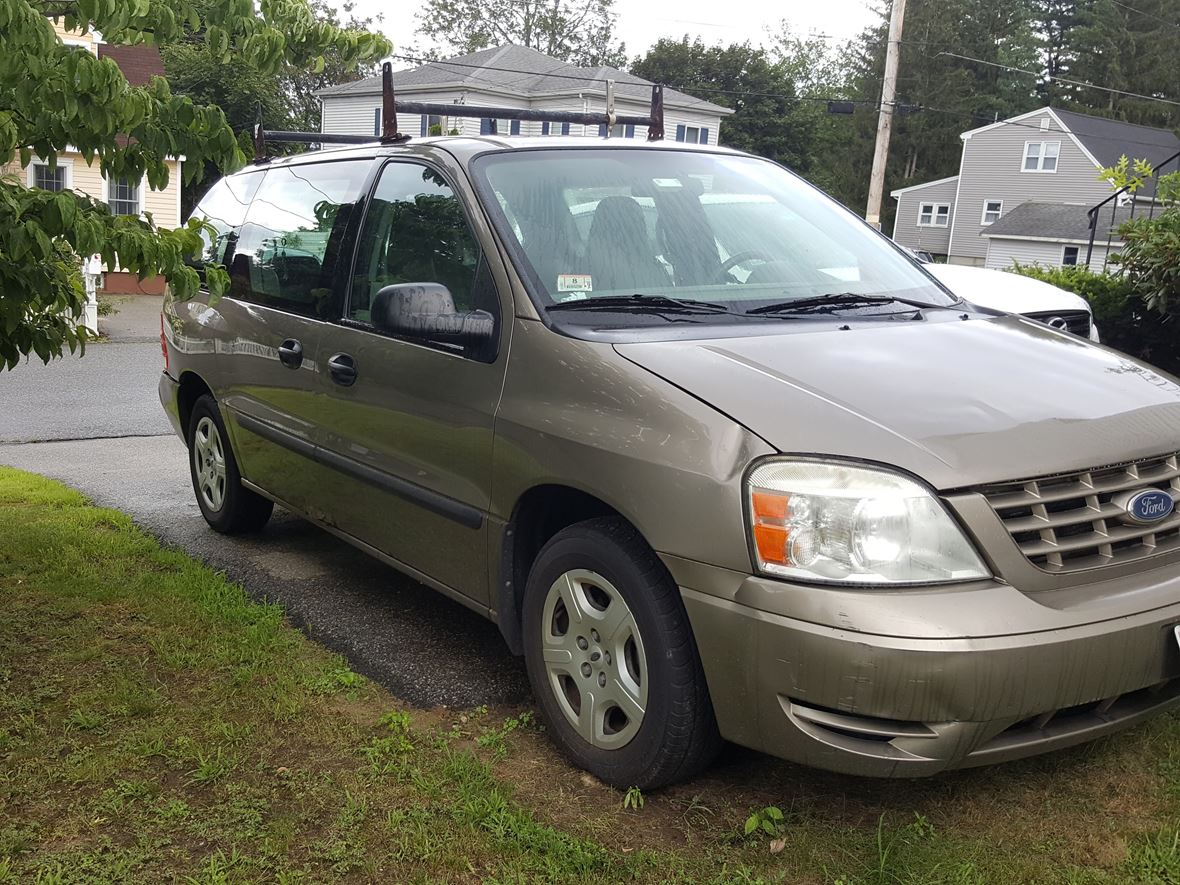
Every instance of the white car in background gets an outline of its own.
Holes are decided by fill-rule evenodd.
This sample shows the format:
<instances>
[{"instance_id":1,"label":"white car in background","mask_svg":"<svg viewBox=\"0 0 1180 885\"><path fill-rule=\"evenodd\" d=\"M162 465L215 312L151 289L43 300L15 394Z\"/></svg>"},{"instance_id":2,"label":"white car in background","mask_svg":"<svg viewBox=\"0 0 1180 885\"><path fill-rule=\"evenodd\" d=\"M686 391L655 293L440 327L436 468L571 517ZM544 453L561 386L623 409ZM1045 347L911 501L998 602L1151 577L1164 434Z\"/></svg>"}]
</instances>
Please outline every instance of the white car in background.
<instances>
[{"instance_id":1,"label":"white car in background","mask_svg":"<svg viewBox=\"0 0 1180 885\"><path fill-rule=\"evenodd\" d=\"M922 262L924 268L954 294L973 304L989 309L1020 314L1055 328L1068 331L1096 342L1100 341L1098 329L1094 323L1091 309L1087 301L1078 295L1045 282L1019 274L968 266Z\"/></svg>"}]
</instances>

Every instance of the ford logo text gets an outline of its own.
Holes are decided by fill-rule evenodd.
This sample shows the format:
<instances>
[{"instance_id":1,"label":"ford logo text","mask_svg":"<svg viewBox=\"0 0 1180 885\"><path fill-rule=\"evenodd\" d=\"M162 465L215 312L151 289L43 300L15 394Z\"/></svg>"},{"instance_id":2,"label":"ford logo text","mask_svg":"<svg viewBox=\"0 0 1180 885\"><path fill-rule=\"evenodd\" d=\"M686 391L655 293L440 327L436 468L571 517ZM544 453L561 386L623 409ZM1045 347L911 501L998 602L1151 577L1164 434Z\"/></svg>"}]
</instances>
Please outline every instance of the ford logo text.
<instances>
[{"instance_id":1,"label":"ford logo text","mask_svg":"<svg viewBox=\"0 0 1180 885\"><path fill-rule=\"evenodd\" d=\"M1126 511L1125 521L1141 525L1151 524L1163 520L1173 513L1176 504L1168 492L1155 489L1148 489L1133 494L1124 500L1118 502Z\"/></svg>"}]
</instances>

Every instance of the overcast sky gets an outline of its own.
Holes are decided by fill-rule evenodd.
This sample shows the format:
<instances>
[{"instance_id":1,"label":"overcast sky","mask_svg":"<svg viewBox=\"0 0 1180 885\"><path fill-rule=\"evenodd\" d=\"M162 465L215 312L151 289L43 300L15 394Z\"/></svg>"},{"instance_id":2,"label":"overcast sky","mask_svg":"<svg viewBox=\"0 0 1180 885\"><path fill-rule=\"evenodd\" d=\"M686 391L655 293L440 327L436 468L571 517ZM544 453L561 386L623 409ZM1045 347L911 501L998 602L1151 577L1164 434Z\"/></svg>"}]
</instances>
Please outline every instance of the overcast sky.
<instances>
[{"instance_id":1,"label":"overcast sky","mask_svg":"<svg viewBox=\"0 0 1180 885\"><path fill-rule=\"evenodd\" d=\"M686 34L700 37L707 43L762 42L766 29L786 18L797 32L831 35L835 39L846 39L874 20L868 0L615 0L618 15L616 35L626 43L628 55L633 57L642 53L661 37L679 38ZM422 0L402 0L394 4L386 0L355 0L358 15L383 15L384 25L382 29L395 44L395 52L422 41L416 34L416 14L423 4Z\"/></svg>"}]
</instances>

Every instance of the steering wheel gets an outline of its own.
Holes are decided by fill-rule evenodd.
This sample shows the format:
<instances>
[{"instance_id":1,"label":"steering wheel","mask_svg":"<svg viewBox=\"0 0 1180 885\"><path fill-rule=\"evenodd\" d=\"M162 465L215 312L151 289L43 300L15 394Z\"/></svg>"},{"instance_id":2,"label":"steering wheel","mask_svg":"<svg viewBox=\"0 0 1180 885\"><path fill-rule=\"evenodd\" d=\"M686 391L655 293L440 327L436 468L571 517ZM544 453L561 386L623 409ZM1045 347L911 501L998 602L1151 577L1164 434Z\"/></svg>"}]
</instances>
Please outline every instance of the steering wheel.
<instances>
[{"instance_id":1,"label":"steering wheel","mask_svg":"<svg viewBox=\"0 0 1180 885\"><path fill-rule=\"evenodd\" d=\"M721 269L722 277L729 275L734 268L752 260L758 260L769 263L775 261L775 258L760 250L754 249L740 252L733 255L723 262Z\"/></svg>"}]
</instances>

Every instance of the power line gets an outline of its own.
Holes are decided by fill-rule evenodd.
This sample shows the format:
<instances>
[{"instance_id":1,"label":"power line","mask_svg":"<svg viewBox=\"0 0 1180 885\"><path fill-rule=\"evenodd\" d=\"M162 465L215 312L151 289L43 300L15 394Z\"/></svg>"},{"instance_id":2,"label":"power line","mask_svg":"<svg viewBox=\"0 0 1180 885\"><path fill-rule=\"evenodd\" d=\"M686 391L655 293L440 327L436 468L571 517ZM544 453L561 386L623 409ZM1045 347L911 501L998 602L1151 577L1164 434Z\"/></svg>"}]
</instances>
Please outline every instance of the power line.
<instances>
[{"instance_id":1,"label":"power line","mask_svg":"<svg viewBox=\"0 0 1180 885\"><path fill-rule=\"evenodd\" d=\"M1081 87L1093 89L1123 96L1157 102L1180 107L1179 101L1122 90L1057 76L1051 76L1050 80ZM946 56L998 68L1039 78L1044 76L1044 72L1032 71L998 63L970 57L950 52L939 52L938 56Z\"/></svg>"},{"instance_id":2,"label":"power line","mask_svg":"<svg viewBox=\"0 0 1180 885\"><path fill-rule=\"evenodd\" d=\"M1118 0L1111 0L1112 3L1129 11L1145 17L1175 29L1180 30L1180 24L1168 21L1155 15L1136 8Z\"/></svg>"},{"instance_id":3,"label":"power line","mask_svg":"<svg viewBox=\"0 0 1180 885\"><path fill-rule=\"evenodd\" d=\"M872 99L853 99L830 96L794 96L778 93L726 89L702 86L676 86L662 84L682 92L706 92L723 94L739 97L751 97L774 98L786 101L835 102L846 102L864 106L877 106L879 102ZM603 80L580 75L558 74L540 74L534 71L447 61L430 61L409 55L393 55L398 59L419 63L426 63L489 71L555 77L587 84L603 85ZM955 116L969 121L976 126L998 124L1042 132L1039 126L1016 121L996 120L989 114L953 110L922 105L911 105L912 109ZM471 78L503 88L503 84L471 74ZM1153 143L1124 139L1127 145L1157 146ZM695 99L693 106L707 103L702 99ZM894 102L895 107L906 107L901 102ZM630 83L636 86L644 84Z\"/></svg>"}]
</instances>

